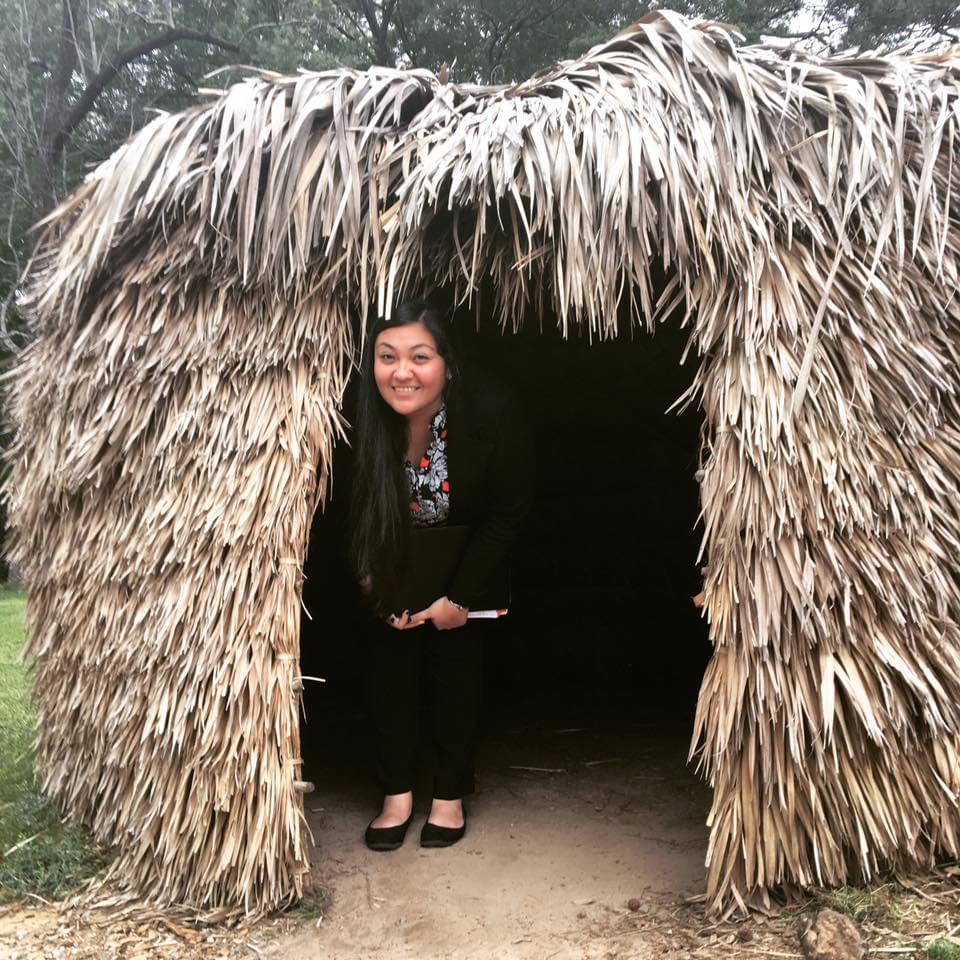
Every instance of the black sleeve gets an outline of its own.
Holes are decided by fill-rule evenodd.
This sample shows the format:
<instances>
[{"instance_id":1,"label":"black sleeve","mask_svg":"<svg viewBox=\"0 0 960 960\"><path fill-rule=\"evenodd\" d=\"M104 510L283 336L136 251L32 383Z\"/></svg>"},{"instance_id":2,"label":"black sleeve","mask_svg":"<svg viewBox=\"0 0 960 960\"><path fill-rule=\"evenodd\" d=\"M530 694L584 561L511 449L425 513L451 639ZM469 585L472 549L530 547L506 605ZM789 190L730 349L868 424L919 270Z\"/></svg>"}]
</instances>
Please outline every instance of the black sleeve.
<instances>
[{"instance_id":1,"label":"black sleeve","mask_svg":"<svg viewBox=\"0 0 960 960\"><path fill-rule=\"evenodd\" d=\"M478 608L478 604L489 604L491 595L500 597L499 602L506 602L509 582L509 562L511 550L532 503L535 483L535 466L531 439L527 420L517 406L511 403L505 406L496 425L495 442L488 479L488 495L484 511L476 521L448 591L449 599L469 608Z\"/></svg>"}]
</instances>

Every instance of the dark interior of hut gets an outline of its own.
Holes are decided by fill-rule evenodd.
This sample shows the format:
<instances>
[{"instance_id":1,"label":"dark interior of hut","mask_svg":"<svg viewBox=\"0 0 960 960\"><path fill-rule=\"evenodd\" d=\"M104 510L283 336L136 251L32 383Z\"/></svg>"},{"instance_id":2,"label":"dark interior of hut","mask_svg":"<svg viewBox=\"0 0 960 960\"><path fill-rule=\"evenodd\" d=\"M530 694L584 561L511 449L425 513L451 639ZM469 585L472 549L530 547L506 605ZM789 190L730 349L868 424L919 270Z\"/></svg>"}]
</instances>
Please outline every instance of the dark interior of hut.
<instances>
[{"instance_id":1,"label":"dark interior of hut","mask_svg":"<svg viewBox=\"0 0 960 960\"><path fill-rule=\"evenodd\" d=\"M631 326L625 308L617 339L601 341L571 332L565 340L552 318L525 318L520 333L502 332L493 320L478 322L473 307L454 315L458 355L514 389L530 422L537 462L536 501L513 559L510 615L488 624L481 756L528 732L521 753L507 757L520 769L557 769L556 731L595 731L594 752L620 754L631 738L657 739L682 765L692 728L697 691L709 654L706 624L691 600L701 587L698 556L702 531L696 477L702 415L697 408L666 412L691 383L696 355L681 363L688 332L671 319L652 334ZM325 779L348 768L361 780L364 763L361 665L365 614L345 555L350 450L341 443L334 459L332 496L316 517L306 564L301 652L302 673L326 682L306 681L302 735L307 779ZM344 414L350 420L356 383L345 398Z\"/></svg>"}]
</instances>

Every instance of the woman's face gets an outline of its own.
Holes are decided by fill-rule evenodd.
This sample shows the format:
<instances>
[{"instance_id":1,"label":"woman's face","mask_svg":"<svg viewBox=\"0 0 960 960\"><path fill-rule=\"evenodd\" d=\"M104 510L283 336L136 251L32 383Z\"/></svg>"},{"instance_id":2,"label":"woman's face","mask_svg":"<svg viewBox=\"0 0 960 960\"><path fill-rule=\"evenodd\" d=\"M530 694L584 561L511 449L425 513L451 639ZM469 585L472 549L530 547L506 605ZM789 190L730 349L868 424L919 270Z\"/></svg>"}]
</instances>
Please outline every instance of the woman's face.
<instances>
[{"instance_id":1,"label":"woman's face","mask_svg":"<svg viewBox=\"0 0 960 960\"><path fill-rule=\"evenodd\" d=\"M446 363L437 350L435 339L422 323L411 323L389 328L378 335L374 344L374 376L379 392L387 404L397 413L407 417L418 414L432 415L440 408L446 380Z\"/></svg>"}]
</instances>

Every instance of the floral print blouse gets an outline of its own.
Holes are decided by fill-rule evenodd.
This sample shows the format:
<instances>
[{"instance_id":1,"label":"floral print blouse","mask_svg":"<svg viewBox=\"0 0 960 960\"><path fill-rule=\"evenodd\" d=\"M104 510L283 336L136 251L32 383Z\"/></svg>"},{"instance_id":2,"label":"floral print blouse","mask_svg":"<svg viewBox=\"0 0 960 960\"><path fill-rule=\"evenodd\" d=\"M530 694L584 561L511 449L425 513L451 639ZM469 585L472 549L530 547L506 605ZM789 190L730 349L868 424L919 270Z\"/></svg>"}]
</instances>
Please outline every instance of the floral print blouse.
<instances>
[{"instance_id":1,"label":"floral print blouse","mask_svg":"<svg viewBox=\"0 0 960 960\"><path fill-rule=\"evenodd\" d=\"M416 526L434 526L446 523L450 505L450 491L446 448L447 442L446 407L442 406L431 422L431 436L424 454L416 468L408 460L404 459L404 469L409 495L409 508L412 521Z\"/></svg>"}]
</instances>

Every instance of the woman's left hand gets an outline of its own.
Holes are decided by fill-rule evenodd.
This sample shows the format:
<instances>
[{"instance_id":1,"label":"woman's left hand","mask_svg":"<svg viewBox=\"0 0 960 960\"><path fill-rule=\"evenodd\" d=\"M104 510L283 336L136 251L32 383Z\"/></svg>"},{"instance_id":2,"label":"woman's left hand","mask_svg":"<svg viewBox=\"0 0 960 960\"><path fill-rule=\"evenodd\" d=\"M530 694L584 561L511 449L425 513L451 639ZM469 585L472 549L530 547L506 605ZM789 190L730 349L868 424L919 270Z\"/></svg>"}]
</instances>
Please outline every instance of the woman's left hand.
<instances>
[{"instance_id":1,"label":"woman's left hand","mask_svg":"<svg viewBox=\"0 0 960 960\"><path fill-rule=\"evenodd\" d=\"M453 629L464 626L467 621L467 610L451 602L446 596L438 599L425 609L414 614L410 618L410 625L423 623L427 620L431 620L435 628L439 630Z\"/></svg>"}]
</instances>

